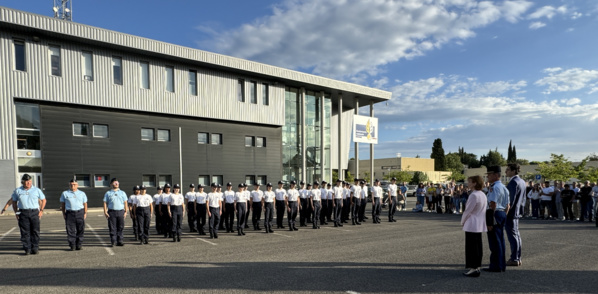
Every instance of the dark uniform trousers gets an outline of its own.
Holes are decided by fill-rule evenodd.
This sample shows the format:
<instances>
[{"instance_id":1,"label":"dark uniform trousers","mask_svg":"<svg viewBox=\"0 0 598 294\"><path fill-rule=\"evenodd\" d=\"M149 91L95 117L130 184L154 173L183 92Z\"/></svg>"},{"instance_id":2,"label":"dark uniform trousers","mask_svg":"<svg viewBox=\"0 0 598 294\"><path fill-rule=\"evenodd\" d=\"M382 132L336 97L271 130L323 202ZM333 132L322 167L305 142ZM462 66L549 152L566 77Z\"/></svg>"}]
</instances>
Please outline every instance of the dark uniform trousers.
<instances>
[{"instance_id":1,"label":"dark uniform trousers","mask_svg":"<svg viewBox=\"0 0 598 294\"><path fill-rule=\"evenodd\" d=\"M390 197L389 206L389 210L388 215L389 221L395 220L394 219L394 215L396 211L397 205L397 196L392 196Z\"/></svg>"},{"instance_id":2,"label":"dark uniform trousers","mask_svg":"<svg viewBox=\"0 0 598 294\"><path fill-rule=\"evenodd\" d=\"M248 223L250 211L249 210L251 203L252 202L248 201L246 203L247 206L246 207L245 220L244 225L245 223L245 228L248 228Z\"/></svg>"},{"instance_id":3,"label":"dark uniform trousers","mask_svg":"<svg viewBox=\"0 0 598 294\"><path fill-rule=\"evenodd\" d=\"M163 225L162 222L162 218L160 209L160 205L158 204L159 205L154 205L155 223L155 227L158 234L162 234L163 233L162 229Z\"/></svg>"},{"instance_id":4,"label":"dark uniform trousers","mask_svg":"<svg viewBox=\"0 0 598 294\"><path fill-rule=\"evenodd\" d=\"M306 221L307 223L311 223L313 218L313 212L314 214L313 208L309 203L309 199L306 199L306 217L305 215Z\"/></svg>"},{"instance_id":5,"label":"dark uniform trousers","mask_svg":"<svg viewBox=\"0 0 598 294\"><path fill-rule=\"evenodd\" d=\"M108 210L109 218L108 217L109 234L110 232L111 243L123 243L123 232L125 219L124 221L124 210Z\"/></svg>"},{"instance_id":6,"label":"dark uniform trousers","mask_svg":"<svg viewBox=\"0 0 598 294\"><path fill-rule=\"evenodd\" d=\"M343 204L341 221L344 222L348 220L349 218L350 209L351 207L350 198L347 198L343 199Z\"/></svg>"},{"instance_id":7,"label":"dark uniform trousers","mask_svg":"<svg viewBox=\"0 0 598 294\"><path fill-rule=\"evenodd\" d=\"M224 226L227 231L232 231L233 229L233 225L235 216L235 212L234 203L225 203L225 209L223 213L223 218Z\"/></svg>"},{"instance_id":8,"label":"dark uniform trousers","mask_svg":"<svg viewBox=\"0 0 598 294\"><path fill-rule=\"evenodd\" d=\"M276 200L276 208L277 220L276 218L278 228L282 228L283 226L283 220L285 209L285 204L284 200Z\"/></svg>"},{"instance_id":9,"label":"dark uniform trousers","mask_svg":"<svg viewBox=\"0 0 598 294\"><path fill-rule=\"evenodd\" d=\"M288 212L287 219L288 217L288 223L290 228L295 228L295 222L297 215L298 209L297 205L297 201L288 201L288 206L290 209Z\"/></svg>"},{"instance_id":10,"label":"dark uniform trousers","mask_svg":"<svg viewBox=\"0 0 598 294\"><path fill-rule=\"evenodd\" d=\"M360 221L364 221L365 217L365 213L368 200L365 198L366 199L361 199L359 214L359 217Z\"/></svg>"},{"instance_id":11,"label":"dark uniform trousers","mask_svg":"<svg viewBox=\"0 0 598 294\"><path fill-rule=\"evenodd\" d=\"M246 223L245 222L245 217L247 209L246 202L237 202L237 229L239 230L243 230Z\"/></svg>"},{"instance_id":12,"label":"dark uniform trousers","mask_svg":"<svg viewBox=\"0 0 598 294\"><path fill-rule=\"evenodd\" d=\"M171 205L170 208L171 213L172 217L172 225L171 230L173 237L175 236L180 238L181 233L181 229L183 218L183 210L182 206L176 205Z\"/></svg>"},{"instance_id":13,"label":"dark uniform trousers","mask_svg":"<svg viewBox=\"0 0 598 294\"><path fill-rule=\"evenodd\" d=\"M197 208L196 214L197 224L197 229L200 234L204 234L204 227L206 223L206 212L207 214L206 208L206 204L204 203L202 204L196 204Z\"/></svg>"},{"instance_id":14,"label":"dark uniform trousers","mask_svg":"<svg viewBox=\"0 0 598 294\"><path fill-rule=\"evenodd\" d=\"M70 210L66 211L66 220L65 218L66 225L67 239L70 247L81 247L84 238L85 222L84 215L85 213L83 209L73 211L75 210Z\"/></svg>"},{"instance_id":15,"label":"dark uniform trousers","mask_svg":"<svg viewBox=\"0 0 598 294\"><path fill-rule=\"evenodd\" d=\"M137 237L139 236L138 225L138 221L136 217L135 211L132 209L131 208L130 215L132 222L133 235ZM130 205L128 206L132 208L132 204L128 204Z\"/></svg>"},{"instance_id":16,"label":"dark uniform trousers","mask_svg":"<svg viewBox=\"0 0 598 294\"><path fill-rule=\"evenodd\" d=\"M361 199L357 198L354 197L353 201L352 212L352 220L355 221L359 221L358 216L360 209Z\"/></svg>"},{"instance_id":17,"label":"dark uniform trousers","mask_svg":"<svg viewBox=\"0 0 598 294\"><path fill-rule=\"evenodd\" d=\"M378 222L380 221L381 205L380 197L374 197L374 200L372 206L372 217L374 222Z\"/></svg>"},{"instance_id":18,"label":"dark uniform trousers","mask_svg":"<svg viewBox=\"0 0 598 294\"><path fill-rule=\"evenodd\" d=\"M265 208L264 215L264 225L266 230L268 230L272 228L273 214L274 210L273 203L271 202L265 202L264 204Z\"/></svg>"},{"instance_id":19,"label":"dark uniform trousers","mask_svg":"<svg viewBox=\"0 0 598 294\"><path fill-rule=\"evenodd\" d=\"M252 205L253 212L252 215L252 222L254 229L258 229L259 228L262 210L262 203L260 202L254 202Z\"/></svg>"},{"instance_id":20,"label":"dark uniform trousers","mask_svg":"<svg viewBox=\"0 0 598 294\"><path fill-rule=\"evenodd\" d=\"M33 249L37 250L39 246L40 227L39 214L39 209L19 209L20 213L18 223L20 229L21 235L21 241L25 250L29 250Z\"/></svg>"},{"instance_id":21,"label":"dark uniform trousers","mask_svg":"<svg viewBox=\"0 0 598 294\"><path fill-rule=\"evenodd\" d=\"M135 212L138 225L138 229L139 235L140 240L148 240L150 224L151 220L151 211L150 207L139 207L138 205Z\"/></svg>"},{"instance_id":22,"label":"dark uniform trousers","mask_svg":"<svg viewBox=\"0 0 598 294\"><path fill-rule=\"evenodd\" d=\"M162 214L161 219L162 217L162 233L166 236L171 234L172 222L172 220L168 212L168 208L167 205L163 204L161 210Z\"/></svg>"},{"instance_id":23,"label":"dark uniform trousers","mask_svg":"<svg viewBox=\"0 0 598 294\"><path fill-rule=\"evenodd\" d=\"M327 221L332 221L332 217L334 209L333 204L334 199L328 199L327 202L328 203L327 206L328 206L327 211Z\"/></svg>"},{"instance_id":24,"label":"dark uniform trousers","mask_svg":"<svg viewBox=\"0 0 598 294\"><path fill-rule=\"evenodd\" d=\"M313 217L312 221L313 225L313 229L317 227L320 220L321 206L321 202L318 200L314 200L313 203Z\"/></svg>"},{"instance_id":25,"label":"dark uniform trousers","mask_svg":"<svg viewBox=\"0 0 598 294\"><path fill-rule=\"evenodd\" d=\"M334 199L334 220L335 224L339 225L343 222L341 220L342 208L343 200L341 199Z\"/></svg>"},{"instance_id":26,"label":"dark uniform trousers","mask_svg":"<svg viewBox=\"0 0 598 294\"><path fill-rule=\"evenodd\" d=\"M187 203L186 209L187 207L188 224L191 232L193 232L197 230L196 222L197 216L196 218L195 203L190 201Z\"/></svg>"},{"instance_id":27,"label":"dark uniform trousers","mask_svg":"<svg viewBox=\"0 0 598 294\"><path fill-rule=\"evenodd\" d=\"M211 215L209 219L209 231L211 235L213 234L217 234L218 232L218 228L220 220L220 208L218 207L209 207L209 210Z\"/></svg>"},{"instance_id":28,"label":"dark uniform trousers","mask_svg":"<svg viewBox=\"0 0 598 294\"><path fill-rule=\"evenodd\" d=\"M321 202L320 219L320 225L324 225L326 221L327 212L328 208L328 202L326 199L322 199Z\"/></svg>"},{"instance_id":29,"label":"dark uniform trousers","mask_svg":"<svg viewBox=\"0 0 598 294\"><path fill-rule=\"evenodd\" d=\"M299 213L300 215L300 225L305 227L307 218L309 206L307 203L308 203L308 199L306 198L302 198L300 199L301 205L301 209Z\"/></svg>"},{"instance_id":30,"label":"dark uniform trousers","mask_svg":"<svg viewBox=\"0 0 598 294\"><path fill-rule=\"evenodd\" d=\"M488 231L488 240L491 253L490 256L490 261L489 268L492 270L500 270L504 271L506 268L505 249L504 228L506 219L506 215L504 211L495 211L494 215L496 223L493 227L492 231Z\"/></svg>"}]
</instances>

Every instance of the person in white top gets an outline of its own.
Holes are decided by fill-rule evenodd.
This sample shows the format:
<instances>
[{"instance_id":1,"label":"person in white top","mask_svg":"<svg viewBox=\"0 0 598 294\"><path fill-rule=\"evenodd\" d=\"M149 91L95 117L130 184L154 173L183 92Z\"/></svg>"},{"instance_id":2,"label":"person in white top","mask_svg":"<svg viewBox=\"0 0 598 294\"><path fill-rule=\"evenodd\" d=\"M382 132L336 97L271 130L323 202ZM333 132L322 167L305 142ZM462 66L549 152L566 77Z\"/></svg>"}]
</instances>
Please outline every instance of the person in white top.
<instances>
[{"instance_id":1,"label":"person in white top","mask_svg":"<svg viewBox=\"0 0 598 294\"><path fill-rule=\"evenodd\" d=\"M195 196L196 200L195 201L195 207L197 224L197 228L199 235L206 235L204 228L206 221L206 214L207 210L206 203L207 195L204 191L204 186L199 183L197 187L198 191Z\"/></svg>"},{"instance_id":2,"label":"person in white top","mask_svg":"<svg viewBox=\"0 0 598 294\"><path fill-rule=\"evenodd\" d=\"M262 210L262 201L264 193L260 189L260 184L256 182L254 184L254 191L251 192L250 203L251 203L252 217L252 223L255 231L256 230L261 230L260 226L260 222Z\"/></svg>"},{"instance_id":3,"label":"person in white top","mask_svg":"<svg viewBox=\"0 0 598 294\"><path fill-rule=\"evenodd\" d=\"M397 179L394 176L391 180L391 184L388 185L389 203L389 207L388 216L389 222L395 222L394 217L395 211L396 213L397 203L397 199L398 193L397 195L398 188L396 184Z\"/></svg>"},{"instance_id":4,"label":"person in white top","mask_svg":"<svg viewBox=\"0 0 598 294\"><path fill-rule=\"evenodd\" d=\"M227 216L226 204L226 200L224 194L222 190L222 186L221 184L217 184L216 188L216 193L220 196L222 203L222 213L220 217L219 226L219 231L221 231L225 230L226 219L228 215Z\"/></svg>"},{"instance_id":5,"label":"person in white top","mask_svg":"<svg viewBox=\"0 0 598 294\"><path fill-rule=\"evenodd\" d=\"M195 207L196 209L195 203L196 197L195 186L193 183L189 185L189 190L185 195L185 203L187 210L188 223L190 231L191 232L197 232L196 225L196 214Z\"/></svg>"},{"instance_id":6,"label":"person in white top","mask_svg":"<svg viewBox=\"0 0 598 294\"><path fill-rule=\"evenodd\" d=\"M343 199L344 189L342 186L342 181L337 179L336 184L336 185L332 190L333 202L332 206L334 211L334 226L337 227L342 227L343 225L341 219L342 210L343 204Z\"/></svg>"},{"instance_id":7,"label":"person in white top","mask_svg":"<svg viewBox=\"0 0 598 294\"><path fill-rule=\"evenodd\" d=\"M251 207L251 193L247 184L245 183L243 183L243 192L245 193L246 203L247 210L245 214L245 223L244 228L249 228L249 218Z\"/></svg>"},{"instance_id":8,"label":"person in white top","mask_svg":"<svg viewBox=\"0 0 598 294\"><path fill-rule=\"evenodd\" d=\"M343 184L343 205L341 221L343 224L348 222L350 212L351 204L351 187L350 183L343 181L342 186Z\"/></svg>"},{"instance_id":9,"label":"person in white top","mask_svg":"<svg viewBox=\"0 0 598 294\"><path fill-rule=\"evenodd\" d=\"M547 219L551 219L552 217L550 216L552 208L551 201L552 203L552 198L555 193L554 192L554 187L550 186L550 182L546 181L540 193L540 214L541 218ZM545 214L545 210L546 208L546 212Z\"/></svg>"},{"instance_id":10,"label":"person in white top","mask_svg":"<svg viewBox=\"0 0 598 294\"><path fill-rule=\"evenodd\" d=\"M266 184L267 189L263 196L262 201L262 205L264 212L264 228L266 233L273 233L272 226L274 208L275 194L272 190L272 186L271 182Z\"/></svg>"},{"instance_id":11,"label":"person in white top","mask_svg":"<svg viewBox=\"0 0 598 294\"><path fill-rule=\"evenodd\" d=\"M334 203L333 205L334 199L333 192L333 188L331 183L327 183L326 188L327 193L326 196L328 205L326 218L327 222L331 222L333 221L332 216L333 218L334 207Z\"/></svg>"},{"instance_id":12,"label":"person in white top","mask_svg":"<svg viewBox=\"0 0 598 294\"><path fill-rule=\"evenodd\" d=\"M169 215L167 206L170 199L171 193L171 186L168 182L164 186L163 192L160 197L160 210L162 221L162 231L164 235L164 238L168 237L172 238L171 230L172 226L171 219Z\"/></svg>"},{"instance_id":13,"label":"person in white top","mask_svg":"<svg viewBox=\"0 0 598 294\"><path fill-rule=\"evenodd\" d=\"M234 200L235 210L237 213L237 228L239 236L244 235L245 221L246 221L245 217L247 209L247 198L246 194L244 190L244 184L238 184L238 190L235 194Z\"/></svg>"},{"instance_id":14,"label":"person in white top","mask_svg":"<svg viewBox=\"0 0 598 294\"><path fill-rule=\"evenodd\" d=\"M207 194L206 203L208 209L207 213L209 218L209 231L211 239L218 238L218 228L220 220L220 216L222 213L222 199L220 195L217 191L218 191L218 184L212 182L211 187L211 192Z\"/></svg>"},{"instance_id":15,"label":"person in white top","mask_svg":"<svg viewBox=\"0 0 598 294\"><path fill-rule=\"evenodd\" d=\"M295 189L296 183L295 181L291 181L289 190L287 192L287 208L288 214L287 214L289 229L291 231L296 231L298 230L295 225L298 210L301 209L299 201L299 192Z\"/></svg>"},{"instance_id":16,"label":"person in white top","mask_svg":"<svg viewBox=\"0 0 598 294\"><path fill-rule=\"evenodd\" d=\"M152 204L153 200L152 196L146 194L146 188L143 184L140 188L140 193L135 199L133 203L135 213L138 225L138 229L140 244L149 244L148 240L149 236L149 231L151 219L153 212L153 208Z\"/></svg>"},{"instance_id":17,"label":"person in white top","mask_svg":"<svg viewBox=\"0 0 598 294\"><path fill-rule=\"evenodd\" d=\"M306 225L307 216L310 205L308 205L309 193L307 189L305 187L305 182L301 180L300 184L299 195L300 193L301 210L299 211L300 219L300 227L305 227Z\"/></svg>"},{"instance_id":18,"label":"person in white top","mask_svg":"<svg viewBox=\"0 0 598 294\"><path fill-rule=\"evenodd\" d=\"M364 222L367 218L368 219L365 215L366 207L368 200L368 188L365 181L361 181L360 184L361 185L360 194L361 201L359 214L359 218L360 222Z\"/></svg>"},{"instance_id":19,"label":"person in white top","mask_svg":"<svg viewBox=\"0 0 598 294\"><path fill-rule=\"evenodd\" d=\"M139 230L138 232L139 225L136 218L135 213L135 211L133 207L133 204L138 195L140 195L140 186L137 185L133 187L134 194L133 194L128 198L127 202L128 204L129 214L132 220L133 224L132 224L134 236L135 236L135 241L139 241Z\"/></svg>"},{"instance_id":20,"label":"person in white top","mask_svg":"<svg viewBox=\"0 0 598 294\"><path fill-rule=\"evenodd\" d=\"M173 188L174 191L169 198L169 201L167 201L168 209L168 213L172 220L172 228L171 230L172 234L173 242L180 242L181 230L182 223L185 213L185 201L184 197L180 192L180 184L175 184Z\"/></svg>"},{"instance_id":21,"label":"person in white top","mask_svg":"<svg viewBox=\"0 0 598 294\"><path fill-rule=\"evenodd\" d=\"M532 219L538 219L539 215L540 199L540 194L541 190L540 185L536 183L528 193L527 197L530 199L531 205L531 211Z\"/></svg>"},{"instance_id":22,"label":"person in white top","mask_svg":"<svg viewBox=\"0 0 598 294\"><path fill-rule=\"evenodd\" d=\"M310 202L313 212L313 217L312 221L313 229L319 229L320 227L320 220L319 220L321 213L321 191L319 188L319 184L316 180L313 185L313 189L310 190Z\"/></svg>"},{"instance_id":23,"label":"person in white top","mask_svg":"<svg viewBox=\"0 0 598 294\"><path fill-rule=\"evenodd\" d=\"M322 181L320 190L321 194L321 210L320 221L320 225L326 225L329 223L327 222L328 210L330 209L328 203L329 205L328 198L328 193L327 188L326 190L327 185L326 181Z\"/></svg>"},{"instance_id":24,"label":"person in white top","mask_svg":"<svg viewBox=\"0 0 598 294\"><path fill-rule=\"evenodd\" d=\"M227 233L234 232L233 226L234 228L235 206L235 193L232 189L232 183L228 182L226 185L226 189L223 193L223 203L224 201L223 214L221 219L221 223L225 223L219 227L225 228Z\"/></svg>"},{"instance_id":25,"label":"person in white top","mask_svg":"<svg viewBox=\"0 0 598 294\"><path fill-rule=\"evenodd\" d=\"M275 191L275 196L276 200L275 204L277 217L277 228L282 229L284 229L283 222L284 213L286 208L286 205L287 193L285 189L283 189L283 183L284 182L280 181L278 183L278 187Z\"/></svg>"},{"instance_id":26,"label":"person in white top","mask_svg":"<svg viewBox=\"0 0 598 294\"><path fill-rule=\"evenodd\" d=\"M358 215L360 210L361 200L361 188L359 184L359 180L355 179L355 183L351 188L351 205L352 209L351 213L352 219L352 224L355 225L362 225L359 221Z\"/></svg>"},{"instance_id":27,"label":"person in white top","mask_svg":"<svg viewBox=\"0 0 598 294\"><path fill-rule=\"evenodd\" d=\"M163 225L162 224L162 217L160 211L160 202L162 191L162 187L158 185L157 189L157 193L153 196L153 201L154 207L153 212L155 216L155 227L158 234L163 234L162 229Z\"/></svg>"},{"instance_id":28,"label":"person in white top","mask_svg":"<svg viewBox=\"0 0 598 294\"><path fill-rule=\"evenodd\" d=\"M381 203L381 197L383 197L383 191L381 187L380 186L380 180L376 179L372 188L372 196L373 200L372 205L372 215L373 223L380 223Z\"/></svg>"}]
</instances>

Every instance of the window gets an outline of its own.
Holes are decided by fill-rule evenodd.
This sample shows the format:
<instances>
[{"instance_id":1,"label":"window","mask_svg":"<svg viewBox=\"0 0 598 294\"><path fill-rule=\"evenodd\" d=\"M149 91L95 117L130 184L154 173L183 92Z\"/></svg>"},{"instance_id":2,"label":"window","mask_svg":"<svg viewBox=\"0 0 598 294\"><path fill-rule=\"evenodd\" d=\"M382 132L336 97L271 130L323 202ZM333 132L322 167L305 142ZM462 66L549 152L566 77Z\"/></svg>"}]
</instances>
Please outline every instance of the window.
<instances>
[{"instance_id":1,"label":"window","mask_svg":"<svg viewBox=\"0 0 598 294\"><path fill-rule=\"evenodd\" d=\"M92 52L86 51L82 51L82 63L83 79L87 81L92 81L94 80L93 71L93 56Z\"/></svg>"},{"instance_id":2,"label":"window","mask_svg":"<svg viewBox=\"0 0 598 294\"><path fill-rule=\"evenodd\" d=\"M73 123L73 135L76 136L88 136L89 124L87 123Z\"/></svg>"},{"instance_id":3,"label":"window","mask_svg":"<svg viewBox=\"0 0 598 294\"><path fill-rule=\"evenodd\" d=\"M113 75L113 80L114 84L121 85L123 84L123 79L122 62L122 58L120 57L114 56L112 57Z\"/></svg>"},{"instance_id":4,"label":"window","mask_svg":"<svg viewBox=\"0 0 598 294\"><path fill-rule=\"evenodd\" d=\"M157 134L157 141L162 142L168 142L171 140L170 137L170 130L166 130L158 129Z\"/></svg>"},{"instance_id":5,"label":"window","mask_svg":"<svg viewBox=\"0 0 598 294\"><path fill-rule=\"evenodd\" d=\"M199 175L198 178L198 184L204 185L205 186L209 186L210 184L209 179L211 178L207 175Z\"/></svg>"},{"instance_id":6,"label":"window","mask_svg":"<svg viewBox=\"0 0 598 294\"><path fill-rule=\"evenodd\" d=\"M255 182L255 176L251 175L247 175L245 178L245 183L248 185L253 185Z\"/></svg>"},{"instance_id":7,"label":"window","mask_svg":"<svg viewBox=\"0 0 598 294\"><path fill-rule=\"evenodd\" d=\"M198 144L209 144L208 137L208 133L199 132L198 135Z\"/></svg>"},{"instance_id":8,"label":"window","mask_svg":"<svg viewBox=\"0 0 598 294\"><path fill-rule=\"evenodd\" d=\"M223 183L223 176L221 175L213 175L212 178L212 183L214 183L222 185Z\"/></svg>"},{"instance_id":9,"label":"window","mask_svg":"<svg viewBox=\"0 0 598 294\"><path fill-rule=\"evenodd\" d=\"M79 186L80 187L89 187L91 186L90 177L88 174L75 174L75 179Z\"/></svg>"},{"instance_id":10,"label":"window","mask_svg":"<svg viewBox=\"0 0 598 294\"><path fill-rule=\"evenodd\" d=\"M237 93L238 101L241 102L245 102L245 97L244 84L244 80L240 79L238 80L237 89Z\"/></svg>"},{"instance_id":11,"label":"window","mask_svg":"<svg viewBox=\"0 0 598 294\"><path fill-rule=\"evenodd\" d=\"M141 88L146 89L150 89L150 80L149 63L147 62L142 62L144 61L140 62L140 77L141 85L140 83Z\"/></svg>"},{"instance_id":12,"label":"window","mask_svg":"<svg viewBox=\"0 0 598 294\"><path fill-rule=\"evenodd\" d=\"M61 76L61 52L60 47L56 46L49 46L50 64L50 74L54 76Z\"/></svg>"},{"instance_id":13,"label":"window","mask_svg":"<svg viewBox=\"0 0 598 294\"><path fill-rule=\"evenodd\" d=\"M189 82L189 94L192 95L197 96L197 72L193 70L189 70L189 76L188 74Z\"/></svg>"},{"instance_id":14,"label":"window","mask_svg":"<svg viewBox=\"0 0 598 294\"><path fill-rule=\"evenodd\" d=\"M155 139L154 129L148 128L141 128L141 139L144 141L154 141Z\"/></svg>"},{"instance_id":15,"label":"window","mask_svg":"<svg viewBox=\"0 0 598 294\"><path fill-rule=\"evenodd\" d=\"M166 90L169 92L174 92L174 67L170 67L169 66L165 67L165 82Z\"/></svg>"},{"instance_id":16,"label":"window","mask_svg":"<svg viewBox=\"0 0 598 294\"><path fill-rule=\"evenodd\" d=\"M21 103L15 103L17 131L17 148L21 149L40 150L40 122L39 105L35 104Z\"/></svg>"},{"instance_id":17,"label":"window","mask_svg":"<svg viewBox=\"0 0 598 294\"><path fill-rule=\"evenodd\" d=\"M266 138L264 137L256 137L256 147L266 147Z\"/></svg>"},{"instance_id":18,"label":"window","mask_svg":"<svg viewBox=\"0 0 598 294\"><path fill-rule=\"evenodd\" d=\"M13 40L14 50L14 62L15 70L24 71L26 71L26 51L25 42L20 40Z\"/></svg>"},{"instance_id":19,"label":"window","mask_svg":"<svg viewBox=\"0 0 598 294\"><path fill-rule=\"evenodd\" d=\"M211 144L216 145L222 145L222 134L211 134Z\"/></svg>"},{"instance_id":20,"label":"window","mask_svg":"<svg viewBox=\"0 0 598 294\"><path fill-rule=\"evenodd\" d=\"M94 187L98 188L99 187L109 187L110 182L109 179L109 175L105 174L96 174L94 177Z\"/></svg>"},{"instance_id":21,"label":"window","mask_svg":"<svg viewBox=\"0 0 598 294\"><path fill-rule=\"evenodd\" d=\"M245 146L247 147L251 147L255 145L254 138L253 136L245 136Z\"/></svg>"},{"instance_id":22,"label":"window","mask_svg":"<svg viewBox=\"0 0 598 294\"><path fill-rule=\"evenodd\" d=\"M256 104L257 104L257 84L255 81L251 81L250 84L250 99L251 103Z\"/></svg>"},{"instance_id":23,"label":"window","mask_svg":"<svg viewBox=\"0 0 598 294\"><path fill-rule=\"evenodd\" d=\"M159 175L159 185L162 186L163 186L168 183L169 184L173 183L172 182L172 176L170 175Z\"/></svg>"},{"instance_id":24,"label":"window","mask_svg":"<svg viewBox=\"0 0 598 294\"><path fill-rule=\"evenodd\" d=\"M265 84L262 84L262 101L263 105L269 105L269 86L267 83L263 83Z\"/></svg>"},{"instance_id":25,"label":"window","mask_svg":"<svg viewBox=\"0 0 598 294\"><path fill-rule=\"evenodd\" d=\"M108 130L108 125L98 124L94 124L93 127L93 137L98 138L108 138L109 133Z\"/></svg>"},{"instance_id":26,"label":"window","mask_svg":"<svg viewBox=\"0 0 598 294\"><path fill-rule=\"evenodd\" d=\"M147 187L156 187L156 176L154 175L143 175L142 178L142 185L146 186Z\"/></svg>"},{"instance_id":27,"label":"window","mask_svg":"<svg viewBox=\"0 0 598 294\"><path fill-rule=\"evenodd\" d=\"M261 185L266 185L267 183L267 176L265 175L258 175L257 178L257 183L259 183Z\"/></svg>"}]
</instances>

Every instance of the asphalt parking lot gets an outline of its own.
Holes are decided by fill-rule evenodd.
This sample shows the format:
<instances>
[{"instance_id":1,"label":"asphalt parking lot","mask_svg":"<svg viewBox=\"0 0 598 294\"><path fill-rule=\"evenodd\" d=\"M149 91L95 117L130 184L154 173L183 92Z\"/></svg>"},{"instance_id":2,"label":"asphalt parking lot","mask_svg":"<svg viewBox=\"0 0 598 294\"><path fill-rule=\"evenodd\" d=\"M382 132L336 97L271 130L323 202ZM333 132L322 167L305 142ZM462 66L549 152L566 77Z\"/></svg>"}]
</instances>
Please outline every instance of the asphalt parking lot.
<instances>
[{"instance_id":1,"label":"asphalt parking lot","mask_svg":"<svg viewBox=\"0 0 598 294\"><path fill-rule=\"evenodd\" d=\"M521 230L523 241L523 266L509 269L504 273L484 273L478 278L465 278L461 274L464 270L464 234L460 229L460 216L428 213L396 212L397 223L383 222L379 225L369 222L359 226L346 225L340 229L328 224L319 230L303 228L296 232L276 229L273 235L248 229L245 237L222 233L219 239L211 239L187 232L179 244L156 235L150 236L150 245L140 245L133 241L130 219L125 230L126 246L110 248L105 245L109 243L107 223L101 212L94 210L88 214L86 234L83 251L68 251L62 216L58 213L46 215L42 218L41 230L40 254L24 256L20 245L18 228L14 216L0 216L0 293L62 293L131 292L255 293L272 292L305 293L419 293L426 292L459 293L487 292L492 293L597 293L598 283L594 280L598 272L598 229L591 223L575 223L555 221L522 221ZM484 264L489 260L487 240L484 235Z\"/></svg>"}]
</instances>

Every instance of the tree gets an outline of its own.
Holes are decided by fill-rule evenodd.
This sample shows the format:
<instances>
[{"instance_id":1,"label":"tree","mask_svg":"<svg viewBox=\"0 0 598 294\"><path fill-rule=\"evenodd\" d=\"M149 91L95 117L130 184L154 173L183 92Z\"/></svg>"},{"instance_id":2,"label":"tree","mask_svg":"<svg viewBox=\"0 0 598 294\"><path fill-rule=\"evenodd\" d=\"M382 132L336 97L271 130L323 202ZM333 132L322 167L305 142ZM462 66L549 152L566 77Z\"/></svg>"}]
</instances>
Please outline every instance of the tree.
<instances>
[{"instance_id":1,"label":"tree","mask_svg":"<svg viewBox=\"0 0 598 294\"><path fill-rule=\"evenodd\" d=\"M418 185L417 184L426 182L429 180L428 176L424 173L420 171L416 171L415 173L414 171L413 177L409 183Z\"/></svg>"},{"instance_id":2,"label":"tree","mask_svg":"<svg viewBox=\"0 0 598 294\"><path fill-rule=\"evenodd\" d=\"M351 173L352 172L348 171L346 172L345 181L346 181L350 183L353 183L354 182L354 178Z\"/></svg>"},{"instance_id":3,"label":"tree","mask_svg":"<svg viewBox=\"0 0 598 294\"><path fill-rule=\"evenodd\" d=\"M401 183L404 182L410 182L413 177L413 175L411 172L403 171L393 171L384 176L383 179L389 180L394 177L397 178L397 182Z\"/></svg>"},{"instance_id":4,"label":"tree","mask_svg":"<svg viewBox=\"0 0 598 294\"><path fill-rule=\"evenodd\" d=\"M521 178L527 182L535 180L535 174L530 172L526 172L526 174L522 175L521 174Z\"/></svg>"},{"instance_id":5,"label":"tree","mask_svg":"<svg viewBox=\"0 0 598 294\"><path fill-rule=\"evenodd\" d=\"M530 164L529 160L525 159L517 159L516 162L517 163L520 165L530 165Z\"/></svg>"},{"instance_id":6,"label":"tree","mask_svg":"<svg viewBox=\"0 0 598 294\"><path fill-rule=\"evenodd\" d=\"M434 159L435 171L446 171L446 167L445 154L444 150L442 146L442 139L438 138L434 140L432 150L432 154L431 152L430 158Z\"/></svg>"},{"instance_id":7,"label":"tree","mask_svg":"<svg viewBox=\"0 0 598 294\"><path fill-rule=\"evenodd\" d=\"M478 159L477 160L477 155L470 153L465 152L463 147L459 147L458 155L459 155L461 163L470 168L476 168L480 167L480 163Z\"/></svg>"},{"instance_id":8,"label":"tree","mask_svg":"<svg viewBox=\"0 0 598 294\"><path fill-rule=\"evenodd\" d=\"M587 158L588 160L589 161L598 161L598 155L595 153L590 154Z\"/></svg>"},{"instance_id":9,"label":"tree","mask_svg":"<svg viewBox=\"0 0 598 294\"><path fill-rule=\"evenodd\" d=\"M418 153L415 158L420 158L420 155Z\"/></svg>"},{"instance_id":10,"label":"tree","mask_svg":"<svg viewBox=\"0 0 598 294\"><path fill-rule=\"evenodd\" d=\"M517 146L513 146L512 153L512 159L513 161L511 162L517 162L516 147Z\"/></svg>"},{"instance_id":11,"label":"tree","mask_svg":"<svg viewBox=\"0 0 598 294\"><path fill-rule=\"evenodd\" d=\"M575 169L570 161L565 158L563 154L559 155L555 154L551 154L551 158L550 162L546 163L540 163L536 170L541 174L543 178L550 180L568 181L570 178L579 176L579 174Z\"/></svg>"},{"instance_id":12,"label":"tree","mask_svg":"<svg viewBox=\"0 0 598 294\"><path fill-rule=\"evenodd\" d=\"M501 153L499 153L496 148L495 151L489 150L488 154L480 158L480 164L486 166L486 167L495 166L503 166L507 164L506 160L504 158Z\"/></svg>"},{"instance_id":13,"label":"tree","mask_svg":"<svg viewBox=\"0 0 598 294\"><path fill-rule=\"evenodd\" d=\"M371 183L371 182L370 179L371 181L370 173L369 171L365 171L364 173L363 180L367 183Z\"/></svg>"},{"instance_id":14,"label":"tree","mask_svg":"<svg viewBox=\"0 0 598 294\"><path fill-rule=\"evenodd\" d=\"M510 140L508 148L507 161L509 163L510 163L514 162L513 157L513 151L512 144L512 140Z\"/></svg>"},{"instance_id":15,"label":"tree","mask_svg":"<svg viewBox=\"0 0 598 294\"><path fill-rule=\"evenodd\" d=\"M450 176L446 179L457 181L455 182L461 181L465 179L463 172L464 167L457 153L448 153L445 158L447 167L447 170L451 172L451 176Z\"/></svg>"},{"instance_id":16,"label":"tree","mask_svg":"<svg viewBox=\"0 0 598 294\"><path fill-rule=\"evenodd\" d=\"M335 183L336 183L336 182L338 179L338 170L334 169L333 171L332 169L332 182Z\"/></svg>"}]
</instances>

